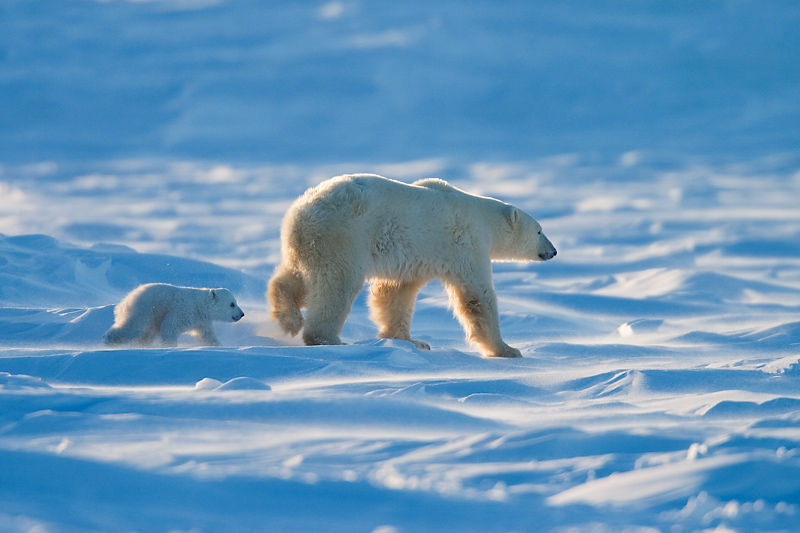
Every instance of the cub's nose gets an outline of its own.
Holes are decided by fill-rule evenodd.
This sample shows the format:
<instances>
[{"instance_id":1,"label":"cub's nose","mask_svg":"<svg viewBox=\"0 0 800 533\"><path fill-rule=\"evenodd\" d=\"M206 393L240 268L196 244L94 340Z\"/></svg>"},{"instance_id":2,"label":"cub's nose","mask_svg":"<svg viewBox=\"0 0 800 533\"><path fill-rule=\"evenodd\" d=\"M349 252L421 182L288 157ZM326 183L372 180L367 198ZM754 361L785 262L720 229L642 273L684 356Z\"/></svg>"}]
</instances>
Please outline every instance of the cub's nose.
<instances>
[{"instance_id":1,"label":"cub's nose","mask_svg":"<svg viewBox=\"0 0 800 533\"><path fill-rule=\"evenodd\" d=\"M243 311L239 315L235 315L232 317L234 321L238 321L242 319L245 315Z\"/></svg>"}]
</instances>

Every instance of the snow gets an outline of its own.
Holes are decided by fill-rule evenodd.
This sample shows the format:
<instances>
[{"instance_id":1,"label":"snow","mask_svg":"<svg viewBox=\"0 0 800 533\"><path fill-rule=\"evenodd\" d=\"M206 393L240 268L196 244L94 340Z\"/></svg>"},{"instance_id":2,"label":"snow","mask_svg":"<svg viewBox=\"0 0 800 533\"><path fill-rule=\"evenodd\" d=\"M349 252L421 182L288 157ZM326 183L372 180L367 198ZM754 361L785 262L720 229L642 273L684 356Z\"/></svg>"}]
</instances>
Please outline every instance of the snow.
<instances>
[{"instance_id":1,"label":"snow","mask_svg":"<svg viewBox=\"0 0 800 533\"><path fill-rule=\"evenodd\" d=\"M0 16L0 91L6 112L0 119L0 531L353 531L396 533L423 531L800 531L800 173L798 33L800 10L793 2L662 3L512 2L506 7L451 2L383 4L367 2L270 3L235 0L70 1L10 0ZM425 286L418 299L412 334L434 348L423 352L405 341L378 339L361 294L342 333L347 346L308 347L279 333L267 318L264 286L279 257L279 223L290 202L309 186L343 172L373 172L406 182L430 176L516 204L537 218L560 252L550 263L493 265L504 339L524 354L516 360L483 359L466 343L439 282ZM117 303L132 287L151 282L230 288L247 315L240 323L215 325L223 347L198 347L185 335L177 348L109 348L100 343Z\"/></svg>"}]
</instances>

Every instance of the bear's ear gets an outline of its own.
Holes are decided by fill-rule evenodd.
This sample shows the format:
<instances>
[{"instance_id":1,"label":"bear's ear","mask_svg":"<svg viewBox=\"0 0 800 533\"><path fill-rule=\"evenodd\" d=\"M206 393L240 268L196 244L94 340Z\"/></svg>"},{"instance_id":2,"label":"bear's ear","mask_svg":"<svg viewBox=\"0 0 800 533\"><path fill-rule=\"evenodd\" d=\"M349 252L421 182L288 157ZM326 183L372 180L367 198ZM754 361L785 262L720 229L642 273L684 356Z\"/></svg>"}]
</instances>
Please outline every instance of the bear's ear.
<instances>
[{"instance_id":1,"label":"bear's ear","mask_svg":"<svg viewBox=\"0 0 800 533\"><path fill-rule=\"evenodd\" d=\"M516 207L509 205L504 208L504 215L507 222L511 228L514 228L517 224L519 220L520 216L519 211Z\"/></svg>"},{"instance_id":2,"label":"bear's ear","mask_svg":"<svg viewBox=\"0 0 800 533\"><path fill-rule=\"evenodd\" d=\"M212 289L211 288L209 292L212 299L216 299L217 297L217 295L216 290Z\"/></svg>"}]
</instances>

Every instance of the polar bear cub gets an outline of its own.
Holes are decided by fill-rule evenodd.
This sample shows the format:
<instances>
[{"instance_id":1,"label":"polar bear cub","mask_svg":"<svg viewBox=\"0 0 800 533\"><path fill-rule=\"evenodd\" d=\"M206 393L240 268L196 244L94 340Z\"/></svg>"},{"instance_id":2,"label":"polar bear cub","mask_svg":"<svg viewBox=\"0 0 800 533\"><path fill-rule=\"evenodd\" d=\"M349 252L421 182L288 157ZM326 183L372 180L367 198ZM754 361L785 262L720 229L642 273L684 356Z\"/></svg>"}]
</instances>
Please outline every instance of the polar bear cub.
<instances>
[{"instance_id":1,"label":"polar bear cub","mask_svg":"<svg viewBox=\"0 0 800 533\"><path fill-rule=\"evenodd\" d=\"M115 323L103 336L103 341L107 344L136 343L144 345L151 345L155 338L160 336L164 345L175 346L180 335L188 332L195 338L198 344L216 346L220 345L213 326L213 321L235 322L241 319L244 315L231 292L225 288L209 289L201 289L154 283L140 286L129 293L114 309Z\"/></svg>"},{"instance_id":2,"label":"polar bear cub","mask_svg":"<svg viewBox=\"0 0 800 533\"><path fill-rule=\"evenodd\" d=\"M281 233L282 259L269 283L267 294L273 317L288 334L296 335L302 328L304 342L309 345L342 344L339 336L352 305L365 280L371 280L369 302L371 319L378 325L380 337L407 340L424 349L431 348L427 343L411 338L410 327L417 292L430 280L439 279L445 284L456 316L464 328L468 340L477 344L485 357L520 357L520 352L506 344L501 338L496 297L492 281L491 261L546 261L556 256L556 250L533 218L513 206L491 198L468 194L439 179L425 179L410 185L375 175L359 174L334 177L309 190L291 205L282 223Z\"/></svg>"}]
</instances>

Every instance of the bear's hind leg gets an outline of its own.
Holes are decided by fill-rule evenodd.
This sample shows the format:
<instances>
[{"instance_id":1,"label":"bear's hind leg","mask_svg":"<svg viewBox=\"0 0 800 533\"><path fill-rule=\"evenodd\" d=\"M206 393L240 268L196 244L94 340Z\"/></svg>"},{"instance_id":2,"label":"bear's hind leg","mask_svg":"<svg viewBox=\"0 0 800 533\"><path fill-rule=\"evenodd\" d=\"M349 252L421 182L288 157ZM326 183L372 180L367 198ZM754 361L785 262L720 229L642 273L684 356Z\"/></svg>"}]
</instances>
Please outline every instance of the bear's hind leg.
<instances>
[{"instance_id":1,"label":"bear's hind leg","mask_svg":"<svg viewBox=\"0 0 800 533\"><path fill-rule=\"evenodd\" d=\"M325 276L317 276L308 281L306 301L306 309L305 322L302 336L306 345L344 345L339 336L356 297L363 287L365 276L360 272L350 272L343 270L326 270Z\"/></svg>"},{"instance_id":2,"label":"bear's hind leg","mask_svg":"<svg viewBox=\"0 0 800 533\"><path fill-rule=\"evenodd\" d=\"M297 334L303 327L304 319L300 309L305 306L306 287L304 281L297 268L281 265L276 270L268 285L267 298L270 305L272 318L277 321L283 330L293 336Z\"/></svg>"},{"instance_id":3,"label":"bear's hind leg","mask_svg":"<svg viewBox=\"0 0 800 533\"><path fill-rule=\"evenodd\" d=\"M419 349L430 350L430 345L423 341L416 340L411 338L410 330L416 297L418 292L425 283L421 281L407 282L399 282L391 280L378 280L372 283L369 296L370 318L379 328L378 336L382 338L393 338L412 342Z\"/></svg>"}]
</instances>

